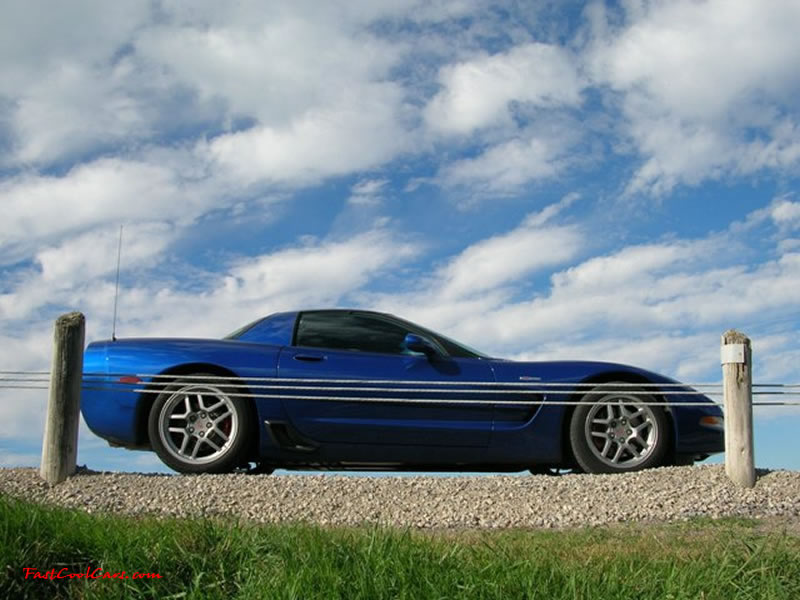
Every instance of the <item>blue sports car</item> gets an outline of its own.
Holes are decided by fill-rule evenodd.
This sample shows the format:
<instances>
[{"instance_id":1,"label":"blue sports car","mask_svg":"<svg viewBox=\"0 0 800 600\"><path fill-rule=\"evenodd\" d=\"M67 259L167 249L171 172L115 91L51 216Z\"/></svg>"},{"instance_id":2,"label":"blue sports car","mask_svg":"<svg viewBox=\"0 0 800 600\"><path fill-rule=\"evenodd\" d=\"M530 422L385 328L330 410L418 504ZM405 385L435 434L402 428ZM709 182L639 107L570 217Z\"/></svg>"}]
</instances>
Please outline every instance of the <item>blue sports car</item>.
<instances>
[{"instance_id":1,"label":"blue sports car","mask_svg":"<svg viewBox=\"0 0 800 600\"><path fill-rule=\"evenodd\" d=\"M347 469L552 472L565 469L597 473L623 472L670 464L687 464L724 450L722 411L705 396L664 376L626 365L584 361L520 362L491 358L443 335L391 315L370 311L337 309L277 313L256 321L221 339L127 339L92 342L85 352L82 412L89 429L115 446L154 450L166 465L182 473L219 473L244 468L268 473L275 469Z\"/></svg>"}]
</instances>

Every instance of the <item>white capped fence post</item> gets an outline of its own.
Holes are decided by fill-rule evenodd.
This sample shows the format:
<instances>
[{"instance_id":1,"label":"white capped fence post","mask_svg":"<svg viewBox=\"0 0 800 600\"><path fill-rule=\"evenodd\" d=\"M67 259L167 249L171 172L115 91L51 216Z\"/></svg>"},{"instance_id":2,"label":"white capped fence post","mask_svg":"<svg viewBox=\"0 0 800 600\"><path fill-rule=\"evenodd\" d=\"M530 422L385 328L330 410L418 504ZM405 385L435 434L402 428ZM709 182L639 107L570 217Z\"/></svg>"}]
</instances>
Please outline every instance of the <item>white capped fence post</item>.
<instances>
[{"instance_id":1,"label":"white capped fence post","mask_svg":"<svg viewBox=\"0 0 800 600\"><path fill-rule=\"evenodd\" d=\"M50 388L43 443L40 476L51 484L60 483L76 471L80 399L83 365L83 350L85 335L85 318L82 313L74 312L60 316L55 323L53 360L52 364Z\"/></svg>"},{"instance_id":2,"label":"white capped fence post","mask_svg":"<svg viewBox=\"0 0 800 600\"><path fill-rule=\"evenodd\" d=\"M751 488L755 485L755 475L753 439L752 390L752 362L751 341L746 335L735 330L729 330L722 335L721 358L723 374L724 405L725 413L724 425L725 431L725 463L727 476L739 486Z\"/></svg>"}]
</instances>

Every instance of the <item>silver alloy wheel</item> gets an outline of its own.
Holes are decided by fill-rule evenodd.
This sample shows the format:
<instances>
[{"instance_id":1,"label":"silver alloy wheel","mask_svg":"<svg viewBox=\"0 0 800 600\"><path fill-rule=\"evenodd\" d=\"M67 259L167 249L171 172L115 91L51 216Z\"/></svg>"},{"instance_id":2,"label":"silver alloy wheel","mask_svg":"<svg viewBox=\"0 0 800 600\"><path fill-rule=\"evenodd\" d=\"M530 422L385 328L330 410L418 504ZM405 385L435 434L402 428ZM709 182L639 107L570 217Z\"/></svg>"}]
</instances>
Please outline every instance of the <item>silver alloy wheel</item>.
<instances>
[{"instance_id":1,"label":"silver alloy wheel","mask_svg":"<svg viewBox=\"0 0 800 600\"><path fill-rule=\"evenodd\" d=\"M219 388L205 384L191 384L176 390L165 402L159 414L158 427L160 439L165 449L177 459L185 463L196 465L206 464L217 460L228 452L239 432L239 417L231 399Z\"/></svg>"},{"instance_id":2,"label":"silver alloy wheel","mask_svg":"<svg viewBox=\"0 0 800 600\"><path fill-rule=\"evenodd\" d=\"M591 408L586 418L584 427L587 444L594 456L604 464L619 469L629 469L637 466L646 461L658 446L660 433L658 422L652 409L635 396L615 393L601 398Z\"/></svg>"}]
</instances>

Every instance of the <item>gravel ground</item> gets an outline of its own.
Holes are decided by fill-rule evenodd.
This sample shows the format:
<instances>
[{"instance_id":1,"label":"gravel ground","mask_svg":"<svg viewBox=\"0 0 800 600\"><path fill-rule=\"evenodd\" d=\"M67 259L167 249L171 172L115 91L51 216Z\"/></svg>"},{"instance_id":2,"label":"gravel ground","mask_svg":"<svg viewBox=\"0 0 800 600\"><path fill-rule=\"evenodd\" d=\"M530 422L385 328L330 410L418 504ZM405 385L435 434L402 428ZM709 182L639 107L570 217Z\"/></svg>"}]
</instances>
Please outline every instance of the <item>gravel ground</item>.
<instances>
[{"instance_id":1,"label":"gravel ground","mask_svg":"<svg viewBox=\"0 0 800 600\"><path fill-rule=\"evenodd\" d=\"M0 469L0 494L94 512L179 516L236 516L262 522L300 521L328 525L350 525L373 523L418 528L557 528L600 525L621 522L677 521L699 516L716 518L729 516L777 518L796 524L800 519L800 471L760 471L755 489L739 489L726 478L723 466L664 467L626 475L504 476L437 477L423 476L358 477L323 475L207 475L191 476L96 472L85 469L65 482L51 487L39 478L37 469L20 468Z\"/></svg>"}]
</instances>

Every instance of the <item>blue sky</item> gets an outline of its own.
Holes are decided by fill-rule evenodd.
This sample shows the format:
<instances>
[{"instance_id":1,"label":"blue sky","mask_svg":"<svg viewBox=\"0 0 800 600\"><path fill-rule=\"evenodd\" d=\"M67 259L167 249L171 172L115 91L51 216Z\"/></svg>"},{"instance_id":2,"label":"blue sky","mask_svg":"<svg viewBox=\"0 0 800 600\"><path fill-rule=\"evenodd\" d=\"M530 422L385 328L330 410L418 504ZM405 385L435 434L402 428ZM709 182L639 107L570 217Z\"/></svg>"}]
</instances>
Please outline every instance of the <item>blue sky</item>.
<instances>
[{"instance_id":1,"label":"blue sky","mask_svg":"<svg viewBox=\"0 0 800 600\"><path fill-rule=\"evenodd\" d=\"M73 308L86 313L88 339L107 338L111 329L118 229L125 226L118 335L220 336L265 313L302 307L355 306L386 310L427 325L492 354L519 359L581 358L630 362L691 382L719 382L719 337L732 326L754 338L757 382L798 382L800 311L800 103L800 5L793 1L537 2L353 0L346 2L75 2L68 5L31 1L4 8L0 37L0 370L47 370L54 317ZM0 465L38 464L45 402L44 393L0 390ZM800 409L783 408L757 411L756 456L758 466L800 468ZM82 427L79 460L95 468L159 469L153 455L109 449Z\"/></svg>"}]
</instances>

